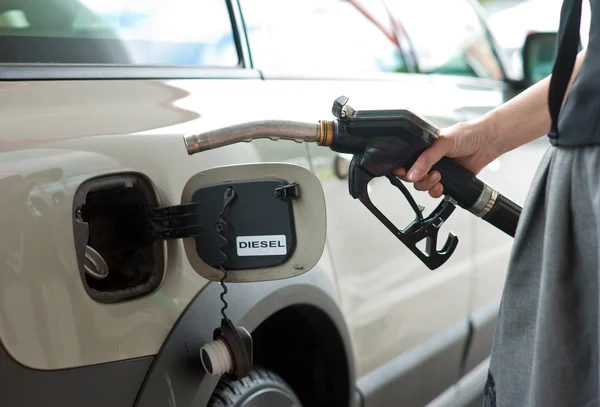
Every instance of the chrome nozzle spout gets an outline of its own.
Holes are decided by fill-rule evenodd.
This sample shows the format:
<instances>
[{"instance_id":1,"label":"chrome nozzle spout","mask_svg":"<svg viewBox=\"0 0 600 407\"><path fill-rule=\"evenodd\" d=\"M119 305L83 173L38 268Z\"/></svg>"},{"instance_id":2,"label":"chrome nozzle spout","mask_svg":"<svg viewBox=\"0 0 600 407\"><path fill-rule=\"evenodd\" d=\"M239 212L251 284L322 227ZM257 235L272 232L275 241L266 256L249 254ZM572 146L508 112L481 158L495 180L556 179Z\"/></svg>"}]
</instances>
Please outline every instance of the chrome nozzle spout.
<instances>
[{"instance_id":1,"label":"chrome nozzle spout","mask_svg":"<svg viewBox=\"0 0 600 407\"><path fill-rule=\"evenodd\" d=\"M255 139L264 138L268 138L272 140L291 140L299 143L304 142L314 142L320 145L330 145L333 134L333 122L325 121L314 123L280 120L265 120L263 121L254 121L223 127L197 134L193 134L184 136L184 143L189 155L204 151L221 147L241 142L249 142Z\"/></svg>"}]
</instances>

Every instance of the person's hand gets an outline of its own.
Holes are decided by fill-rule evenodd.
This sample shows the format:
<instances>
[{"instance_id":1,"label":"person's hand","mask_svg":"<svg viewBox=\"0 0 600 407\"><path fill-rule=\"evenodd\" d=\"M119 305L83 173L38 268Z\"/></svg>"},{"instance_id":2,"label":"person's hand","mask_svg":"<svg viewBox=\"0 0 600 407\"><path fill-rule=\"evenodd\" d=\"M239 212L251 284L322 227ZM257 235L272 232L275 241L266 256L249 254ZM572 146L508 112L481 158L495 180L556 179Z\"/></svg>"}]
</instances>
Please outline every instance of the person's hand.
<instances>
[{"instance_id":1,"label":"person's hand","mask_svg":"<svg viewBox=\"0 0 600 407\"><path fill-rule=\"evenodd\" d=\"M456 159L457 163L461 165L476 175L488 164L499 156L494 143L485 128L480 124L463 122L441 130L439 138L420 155L408 172L403 168L399 168L394 171L395 175L408 182L414 182L415 189L422 191L428 191L430 196L437 198L443 194L443 187L440 181L440 172L430 170L432 166L445 156Z\"/></svg>"}]
</instances>

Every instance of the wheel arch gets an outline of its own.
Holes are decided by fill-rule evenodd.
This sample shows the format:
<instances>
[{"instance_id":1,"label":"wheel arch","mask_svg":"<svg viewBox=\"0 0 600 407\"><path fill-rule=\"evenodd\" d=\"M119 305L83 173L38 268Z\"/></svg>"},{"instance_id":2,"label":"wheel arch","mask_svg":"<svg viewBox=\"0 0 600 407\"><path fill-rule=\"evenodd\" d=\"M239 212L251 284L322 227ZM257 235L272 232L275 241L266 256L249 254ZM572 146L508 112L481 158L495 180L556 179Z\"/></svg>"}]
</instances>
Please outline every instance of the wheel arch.
<instances>
[{"instance_id":1,"label":"wheel arch","mask_svg":"<svg viewBox=\"0 0 600 407\"><path fill-rule=\"evenodd\" d=\"M254 364L278 373L294 390L304 406L350 406L350 395L352 390L348 375L351 370L349 366L343 338L331 316L321 309L310 304L295 304L280 310L270 316L252 332L254 340Z\"/></svg>"},{"instance_id":2,"label":"wheel arch","mask_svg":"<svg viewBox=\"0 0 600 407\"><path fill-rule=\"evenodd\" d=\"M237 325L241 325L253 334L255 345L255 364L274 369L299 393L300 397L310 401L310 386L300 380L306 372L312 372L315 379L314 368L326 359L337 366L328 366L327 385L318 390L322 397L331 396L350 406L355 395L354 363L351 343L343 315L339 307L335 287L326 273L317 266L302 275L288 279L257 283L239 283L227 285L228 317ZM220 324L222 304L219 297L223 289L216 283L209 283L190 304L173 327L162 348L156 356L140 390L135 406L140 407L164 406L174 402L178 405L202 406L206 405L220 378L206 375L199 359L199 349L205 343L212 340L213 331ZM301 345L305 353L295 352L296 361L303 364L281 368L282 364L276 360ZM313 358L300 357L312 348L304 340L313 345L317 342L324 342L321 350L312 352ZM283 321L286 330L280 332Z\"/></svg>"}]
</instances>

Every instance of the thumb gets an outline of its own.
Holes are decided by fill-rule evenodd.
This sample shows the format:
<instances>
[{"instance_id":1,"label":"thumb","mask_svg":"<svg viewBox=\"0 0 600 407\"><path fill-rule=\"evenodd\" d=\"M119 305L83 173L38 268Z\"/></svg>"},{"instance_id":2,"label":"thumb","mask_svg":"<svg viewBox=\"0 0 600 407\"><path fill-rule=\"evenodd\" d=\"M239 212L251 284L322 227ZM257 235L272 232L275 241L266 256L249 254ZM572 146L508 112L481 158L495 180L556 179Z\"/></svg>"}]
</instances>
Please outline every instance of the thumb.
<instances>
[{"instance_id":1,"label":"thumb","mask_svg":"<svg viewBox=\"0 0 600 407\"><path fill-rule=\"evenodd\" d=\"M443 157L451 152L453 147L453 142L451 138L441 136L419 156L408 172L407 179L410 182L417 182L426 176L430 171L432 166L438 162Z\"/></svg>"}]
</instances>

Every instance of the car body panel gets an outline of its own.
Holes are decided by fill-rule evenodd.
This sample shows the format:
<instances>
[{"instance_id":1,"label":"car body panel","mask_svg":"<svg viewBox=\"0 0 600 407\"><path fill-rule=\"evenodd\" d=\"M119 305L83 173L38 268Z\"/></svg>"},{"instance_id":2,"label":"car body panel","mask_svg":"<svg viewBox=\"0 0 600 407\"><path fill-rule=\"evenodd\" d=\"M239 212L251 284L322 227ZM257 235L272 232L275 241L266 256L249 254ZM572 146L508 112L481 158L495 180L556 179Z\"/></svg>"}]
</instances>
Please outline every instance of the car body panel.
<instances>
[{"instance_id":1,"label":"car body panel","mask_svg":"<svg viewBox=\"0 0 600 407\"><path fill-rule=\"evenodd\" d=\"M125 303L106 305L95 302L86 294L80 278L75 256L72 201L75 191L82 182L96 175L133 170L146 174L157 187L163 205L179 204L185 183L204 168L253 161L253 147L245 144L208 153L202 158L186 156L182 134L132 134L199 117L202 113L176 107L176 102L187 94L182 88L162 81L79 81L70 83L46 81L2 84L1 115L3 126L3 149L2 172L8 174L0 182L5 202L2 230L4 238L15 239L15 232L23 237L16 249L2 251L0 263L15 267L5 268L0 277L0 299L2 312L0 337L7 350L17 361L31 368L56 369L127 359L156 354L174 322L189 302L206 283L191 267L182 250L181 242L169 242L167 268L162 286L154 295ZM25 177L37 171L42 175L30 185ZM56 178L44 179L45 172Z\"/></svg>"},{"instance_id":2,"label":"car body panel","mask_svg":"<svg viewBox=\"0 0 600 407\"><path fill-rule=\"evenodd\" d=\"M70 369L50 370L37 370L26 367L16 361L0 346L0 399L3 405L14 407L27 407L41 404L65 407L74 407L84 405L92 407L145 407L171 405L186 406L206 405L220 377L206 374L198 357L200 346L212 340L215 327L219 325L221 304L219 297L223 289L216 283L208 283L182 308L180 318L172 323L169 335L164 339L164 345L151 356L104 363L84 365ZM295 278L267 282L252 285L250 289L245 284L234 284L229 287L231 294L240 300L231 302L229 313L231 320L253 332L270 317L283 310L298 309L294 312L318 313L320 317L321 328L335 330L336 334L331 336L331 344L338 347L326 357L336 358L337 368L336 382L330 389L341 399L352 399L354 393L351 343L346 333L344 317L338 307L335 286L327 274L317 267Z\"/></svg>"}]
</instances>

